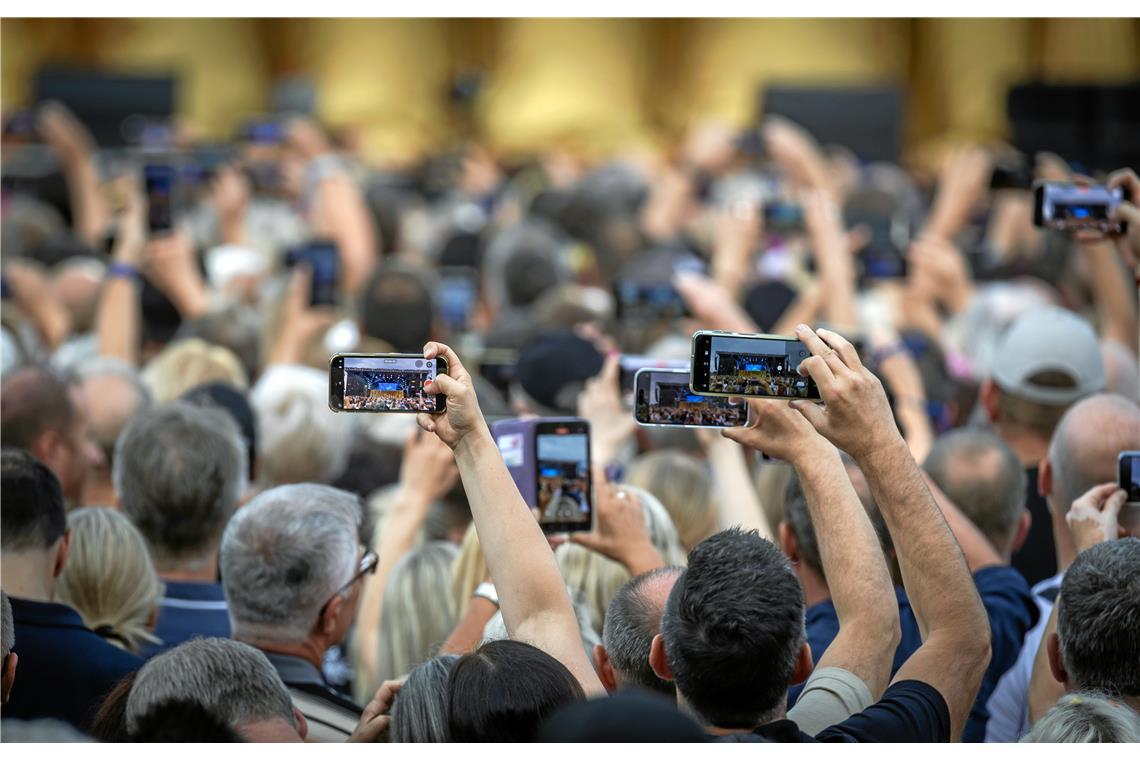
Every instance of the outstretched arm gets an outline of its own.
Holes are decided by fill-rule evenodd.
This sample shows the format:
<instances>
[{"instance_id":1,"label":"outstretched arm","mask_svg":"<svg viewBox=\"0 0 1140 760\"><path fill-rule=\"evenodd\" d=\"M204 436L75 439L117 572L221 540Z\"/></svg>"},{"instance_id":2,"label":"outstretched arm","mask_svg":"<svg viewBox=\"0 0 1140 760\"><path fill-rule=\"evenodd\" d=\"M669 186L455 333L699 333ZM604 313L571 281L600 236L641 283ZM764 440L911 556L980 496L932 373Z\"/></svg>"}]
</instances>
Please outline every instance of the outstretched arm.
<instances>
[{"instance_id":1,"label":"outstretched arm","mask_svg":"<svg viewBox=\"0 0 1140 760\"><path fill-rule=\"evenodd\" d=\"M853 346L837 333L822 329L815 332L801 324L796 333L813 354L799 366L815 380L826 408L801 400L790 402L830 441L853 456L862 469L892 537L904 581L923 637L923 645L905 662L894 681L920 680L936 688L946 701L951 718L951 737L960 737L990 658L990 635L987 617L962 552L924 481L921 472L894 423L886 396L878 379L863 366Z\"/></svg>"},{"instance_id":2,"label":"outstretched arm","mask_svg":"<svg viewBox=\"0 0 1140 760\"><path fill-rule=\"evenodd\" d=\"M432 432L452 448L491 575L495 580L501 609L510 638L529 642L559 660L573 673L589 696L606 693L583 650L577 619L549 544L510 476L480 410L470 376L451 347L435 342L426 345L424 355L428 360L442 355L449 364L448 374L439 376L426 388L430 394L444 394L447 398L446 413L435 415L420 413L416 419L423 429Z\"/></svg>"},{"instance_id":3,"label":"outstretched arm","mask_svg":"<svg viewBox=\"0 0 1140 760\"><path fill-rule=\"evenodd\" d=\"M722 435L790 462L799 474L819 544L821 559L840 625L839 633L820 659L819 667L839 667L857 675L877 698L886 690L895 651L901 635L897 603L879 540L843 466L837 449L813 429L810 423L783 401L750 400L752 419L747 427L727 430Z\"/></svg>"}]
</instances>

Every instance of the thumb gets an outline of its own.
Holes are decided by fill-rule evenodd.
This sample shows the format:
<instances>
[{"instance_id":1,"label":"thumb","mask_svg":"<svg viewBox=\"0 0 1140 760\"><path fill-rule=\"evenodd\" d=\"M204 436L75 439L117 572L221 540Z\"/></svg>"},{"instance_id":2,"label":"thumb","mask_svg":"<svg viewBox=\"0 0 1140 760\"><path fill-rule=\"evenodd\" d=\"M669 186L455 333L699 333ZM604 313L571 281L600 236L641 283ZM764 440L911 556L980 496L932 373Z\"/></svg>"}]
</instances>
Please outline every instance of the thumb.
<instances>
[{"instance_id":1,"label":"thumb","mask_svg":"<svg viewBox=\"0 0 1140 760\"><path fill-rule=\"evenodd\" d=\"M816 430L822 433L827 424L826 412L819 406L813 402L799 399L796 399L789 402L791 408L803 415L812 425Z\"/></svg>"}]
</instances>

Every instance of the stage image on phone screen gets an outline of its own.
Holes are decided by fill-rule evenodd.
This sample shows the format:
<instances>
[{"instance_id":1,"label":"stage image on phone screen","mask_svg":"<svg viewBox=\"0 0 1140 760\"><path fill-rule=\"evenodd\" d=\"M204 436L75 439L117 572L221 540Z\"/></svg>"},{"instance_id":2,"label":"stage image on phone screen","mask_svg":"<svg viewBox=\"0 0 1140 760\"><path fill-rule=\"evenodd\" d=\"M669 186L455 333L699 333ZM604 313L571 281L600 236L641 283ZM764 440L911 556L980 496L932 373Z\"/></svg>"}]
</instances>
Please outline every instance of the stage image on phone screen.
<instances>
[{"instance_id":1,"label":"stage image on phone screen","mask_svg":"<svg viewBox=\"0 0 1140 760\"><path fill-rule=\"evenodd\" d=\"M811 354L802 342L763 338L747 338L712 335L708 362L708 391L715 393L792 398L819 398L818 389L810 378L800 376L797 371L800 362Z\"/></svg>"},{"instance_id":2,"label":"stage image on phone screen","mask_svg":"<svg viewBox=\"0 0 1140 760\"><path fill-rule=\"evenodd\" d=\"M150 232L163 232L170 231L173 227L173 199L175 179L175 168L169 165L157 164L147 164L144 169L144 179L148 213L148 228Z\"/></svg>"},{"instance_id":3,"label":"stage image on phone screen","mask_svg":"<svg viewBox=\"0 0 1140 760\"><path fill-rule=\"evenodd\" d=\"M1056 230L1097 230L1103 232L1119 233L1123 230L1120 224L1110 219L1111 213L1124 197L1122 188L1109 189L1104 186L1082 186L1070 184L1046 183L1038 187L1038 204L1037 215L1040 226Z\"/></svg>"},{"instance_id":4,"label":"stage image on phone screen","mask_svg":"<svg viewBox=\"0 0 1140 760\"><path fill-rule=\"evenodd\" d=\"M378 411L437 411L437 397L425 393L424 388L427 382L434 379L436 372L435 361L421 358L363 357L345 356L344 361L344 386L343 408L347 410Z\"/></svg>"},{"instance_id":5,"label":"stage image on phone screen","mask_svg":"<svg viewBox=\"0 0 1140 760\"><path fill-rule=\"evenodd\" d=\"M477 283L474 277L459 273L444 272L441 277L436 295L440 317L450 330L462 332L468 329L471 316L477 301Z\"/></svg>"},{"instance_id":6,"label":"stage image on phone screen","mask_svg":"<svg viewBox=\"0 0 1140 760\"><path fill-rule=\"evenodd\" d=\"M584 433L561 434L538 432L536 438L537 504L541 523L589 524L591 520L588 445L588 435Z\"/></svg>"},{"instance_id":7,"label":"stage image on phone screen","mask_svg":"<svg viewBox=\"0 0 1140 760\"><path fill-rule=\"evenodd\" d=\"M629 355L622 355L619 360L619 383L624 402L627 407L632 407L634 400L634 387L635 377L639 370L647 368L658 369L679 369L688 372L689 366L689 360L657 359L649 356Z\"/></svg>"},{"instance_id":8,"label":"stage image on phone screen","mask_svg":"<svg viewBox=\"0 0 1140 760\"><path fill-rule=\"evenodd\" d=\"M746 424L748 415L748 404L732 404L727 397L702 396L694 394L689 387L689 374L687 370L675 371L664 371L644 370L637 375L635 418L640 424L706 427L734 427Z\"/></svg>"}]
</instances>

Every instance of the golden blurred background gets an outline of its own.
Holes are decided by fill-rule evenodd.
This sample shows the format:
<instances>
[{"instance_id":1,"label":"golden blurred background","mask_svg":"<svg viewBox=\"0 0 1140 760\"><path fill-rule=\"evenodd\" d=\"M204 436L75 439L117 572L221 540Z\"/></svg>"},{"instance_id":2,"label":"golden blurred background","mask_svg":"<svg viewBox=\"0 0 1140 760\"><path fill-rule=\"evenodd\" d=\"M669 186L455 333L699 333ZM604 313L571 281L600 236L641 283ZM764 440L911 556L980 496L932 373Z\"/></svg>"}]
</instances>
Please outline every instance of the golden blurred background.
<instances>
[{"instance_id":1,"label":"golden blurred background","mask_svg":"<svg viewBox=\"0 0 1140 760\"><path fill-rule=\"evenodd\" d=\"M739 127L754 118L758 89L766 83L847 85L894 84L906 87L908 108L907 145L910 155L948 139L1000 139L1006 134L1005 99L1009 85L1031 80L1049 83L1116 83L1140 80L1140 21L1133 19L699 19L693 20L615 19L236 19L4 19L2 26L2 102L5 111L27 105L34 72L44 64L80 65L125 72L174 72L180 75L179 115L210 137L226 137L247 117L267 109L273 83L283 77L306 77L316 86L318 116L330 126L351 129L365 155L377 161L405 161L444 146L455 136L455 118L448 105L448 90L457 72L479 70L487 77L474 111L478 136L490 146L505 153L553 147L592 156L673 142L698 122L717 118Z\"/></svg>"}]
</instances>

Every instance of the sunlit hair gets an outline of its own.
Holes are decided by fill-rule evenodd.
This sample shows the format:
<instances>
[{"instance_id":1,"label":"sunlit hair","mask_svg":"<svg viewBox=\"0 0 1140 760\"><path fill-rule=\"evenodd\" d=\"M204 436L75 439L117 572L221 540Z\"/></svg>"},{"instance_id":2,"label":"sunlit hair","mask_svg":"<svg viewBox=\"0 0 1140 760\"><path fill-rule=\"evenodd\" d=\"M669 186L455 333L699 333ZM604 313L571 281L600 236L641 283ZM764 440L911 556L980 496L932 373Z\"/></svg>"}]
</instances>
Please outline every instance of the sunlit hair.
<instances>
[{"instance_id":1,"label":"sunlit hair","mask_svg":"<svg viewBox=\"0 0 1140 760\"><path fill-rule=\"evenodd\" d=\"M487 578L487 568L473 520L468 527L460 551L452 565L452 597L454 601L457 620L465 615L473 594L478 585Z\"/></svg>"},{"instance_id":2,"label":"sunlit hair","mask_svg":"<svg viewBox=\"0 0 1140 760\"><path fill-rule=\"evenodd\" d=\"M712 479L705 465L687 454L673 450L662 450L641 455L629 466L626 481L650 492L663 504L674 524L682 546L687 550L717 530L717 513L714 501Z\"/></svg>"},{"instance_id":3,"label":"sunlit hair","mask_svg":"<svg viewBox=\"0 0 1140 760\"><path fill-rule=\"evenodd\" d=\"M211 382L225 382L243 391L248 389L249 383L246 372L238 358L228 349L208 343L197 337L178 341L164 349L148 363L142 374L143 381L153 395L156 404L162 404L176 399L192 388Z\"/></svg>"},{"instance_id":4,"label":"sunlit hair","mask_svg":"<svg viewBox=\"0 0 1140 760\"><path fill-rule=\"evenodd\" d=\"M1032 731L1020 740L1024 743L1140 743L1140 716L1127 705L1096 693L1075 693L1066 695L1037 721Z\"/></svg>"},{"instance_id":5,"label":"sunlit hair","mask_svg":"<svg viewBox=\"0 0 1140 760\"><path fill-rule=\"evenodd\" d=\"M78 612L87 626L103 635L111 644L136 652L147 642L160 642L148 629L147 624L162 595L164 587L157 574L144 538L127 517L115 509L88 507L69 512L68 523L72 536L69 556L56 586L55 601L71 606Z\"/></svg>"}]
</instances>

